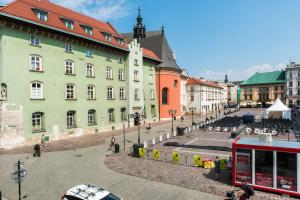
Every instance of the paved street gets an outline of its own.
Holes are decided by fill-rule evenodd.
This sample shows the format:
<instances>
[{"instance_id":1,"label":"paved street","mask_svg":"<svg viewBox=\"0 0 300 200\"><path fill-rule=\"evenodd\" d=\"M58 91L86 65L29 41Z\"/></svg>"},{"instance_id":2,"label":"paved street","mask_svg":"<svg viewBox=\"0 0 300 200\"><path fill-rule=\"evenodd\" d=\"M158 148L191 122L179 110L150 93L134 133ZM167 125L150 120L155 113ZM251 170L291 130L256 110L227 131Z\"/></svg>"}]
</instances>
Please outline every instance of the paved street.
<instances>
[{"instance_id":1,"label":"paved street","mask_svg":"<svg viewBox=\"0 0 300 200\"><path fill-rule=\"evenodd\" d=\"M103 187L121 196L125 199L133 200L144 199L155 199L159 200L168 199L212 199L223 199L220 197L179 187L134 177L117 173L107 168L104 164L105 156L110 153L107 149L109 142L109 138L104 144L88 148L56 152L43 153L41 159L34 159L31 154L13 155L3 155L0 159L0 172L1 176L0 183L0 188L3 192L4 196L10 199L17 199L17 185L12 182L10 174L12 172L14 163L19 158L25 162L25 167L28 171L28 175L23 184L23 193L28 195L27 199L36 200L59 199L66 189L78 184L85 183L92 183ZM162 131L167 131L170 127L170 122L158 127L154 127L150 134L142 132L142 141L157 135ZM127 135L128 142L135 142L137 137L135 131ZM118 136L117 142L122 141L122 136Z\"/></svg>"}]
</instances>

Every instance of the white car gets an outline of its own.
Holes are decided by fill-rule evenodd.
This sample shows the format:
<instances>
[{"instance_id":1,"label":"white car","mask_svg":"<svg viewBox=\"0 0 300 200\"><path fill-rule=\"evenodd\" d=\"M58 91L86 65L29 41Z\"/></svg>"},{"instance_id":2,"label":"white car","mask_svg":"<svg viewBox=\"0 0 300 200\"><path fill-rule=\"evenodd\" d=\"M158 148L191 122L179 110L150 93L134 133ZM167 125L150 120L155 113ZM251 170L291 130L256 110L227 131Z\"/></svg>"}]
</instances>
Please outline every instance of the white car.
<instances>
[{"instance_id":1,"label":"white car","mask_svg":"<svg viewBox=\"0 0 300 200\"><path fill-rule=\"evenodd\" d=\"M84 184L82 184L74 187L68 190L61 198L61 200L122 200L122 198L118 197L102 188L100 188L94 185Z\"/></svg>"}]
</instances>

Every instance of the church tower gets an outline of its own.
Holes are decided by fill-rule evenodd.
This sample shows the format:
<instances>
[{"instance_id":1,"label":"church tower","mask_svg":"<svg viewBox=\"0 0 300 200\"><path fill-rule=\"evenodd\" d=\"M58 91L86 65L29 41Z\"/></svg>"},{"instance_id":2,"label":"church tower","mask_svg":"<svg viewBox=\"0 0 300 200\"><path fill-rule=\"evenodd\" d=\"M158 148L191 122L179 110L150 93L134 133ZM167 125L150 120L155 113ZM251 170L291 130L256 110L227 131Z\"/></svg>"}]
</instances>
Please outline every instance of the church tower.
<instances>
[{"instance_id":1,"label":"church tower","mask_svg":"<svg viewBox=\"0 0 300 200\"><path fill-rule=\"evenodd\" d=\"M142 18L140 14L140 8L139 6L138 11L137 22L134 27L134 38L136 38L139 44L140 43L146 38L146 29L142 22L143 19Z\"/></svg>"}]
</instances>

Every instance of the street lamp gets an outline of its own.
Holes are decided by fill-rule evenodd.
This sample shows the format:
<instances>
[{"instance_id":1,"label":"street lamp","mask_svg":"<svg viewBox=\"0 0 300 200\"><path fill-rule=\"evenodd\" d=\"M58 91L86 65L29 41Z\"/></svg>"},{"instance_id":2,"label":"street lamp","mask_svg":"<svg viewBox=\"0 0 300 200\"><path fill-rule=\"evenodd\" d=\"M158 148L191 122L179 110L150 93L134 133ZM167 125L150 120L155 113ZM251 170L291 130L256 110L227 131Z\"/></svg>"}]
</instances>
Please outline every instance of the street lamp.
<instances>
[{"instance_id":1,"label":"street lamp","mask_svg":"<svg viewBox=\"0 0 300 200\"><path fill-rule=\"evenodd\" d=\"M205 119L207 125L207 121L208 117L207 119L208 106L206 105L205 109L206 107L206 121Z\"/></svg>"},{"instance_id":2,"label":"street lamp","mask_svg":"<svg viewBox=\"0 0 300 200\"><path fill-rule=\"evenodd\" d=\"M173 109L169 109L171 110L168 110L169 115L171 115L172 119L172 129L171 127L172 134L173 136L174 131L174 127L173 122L174 124L173 120L174 122L174 115L175 115L177 111Z\"/></svg>"},{"instance_id":3,"label":"street lamp","mask_svg":"<svg viewBox=\"0 0 300 200\"><path fill-rule=\"evenodd\" d=\"M145 116L137 112L134 114L130 114L130 117L134 118L134 121L137 123L138 127L138 144L140 144L140 121L141 117Z\"/></svg>"}]
</instances>

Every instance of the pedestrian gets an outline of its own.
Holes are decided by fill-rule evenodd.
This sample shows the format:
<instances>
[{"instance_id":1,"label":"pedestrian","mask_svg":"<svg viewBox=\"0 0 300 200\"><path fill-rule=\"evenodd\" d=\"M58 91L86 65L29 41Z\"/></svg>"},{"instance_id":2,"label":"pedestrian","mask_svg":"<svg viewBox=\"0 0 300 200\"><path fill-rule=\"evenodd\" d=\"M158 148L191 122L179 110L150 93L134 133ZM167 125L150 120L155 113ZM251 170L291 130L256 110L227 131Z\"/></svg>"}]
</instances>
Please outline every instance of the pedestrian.
<instances>
[{"instance_id":1,"label":"pedestrian","mask_svg":"<svg viewBox=\"0 0 300 200\"><path fill-rule=\"evenodd\" d=\"M229 179L233 178L232 177L232 157L230 156L227 162L227 168L229 172Z\"/></svg>"},{"instance_id":2,"label":"pedestrian","mask_svg":"<svg viewBox=\"0 0 300 200\"><path fill-rule=\"evenodd\" d=\"M111 141L110 148L113 148L115 144L115 140L114 136L112 136Z\"/></svg>"},{"instance_id":3,"label":"pedestrian","mask_svg":"<svg viewBox=\"0 0 300 200\"><path fill-rule=\"evenodd\" d=\"M146 130L151 130L151 124L149 122L146 127Z\"/></svg>"},{"instance_id":4,"label":"pedestrian","mask_svg":"<svg viewBox=\"0 0 300 200\"><path fill-rule=\"evenodd\" d=\"M221 165L220 160L218 156L216 156L215 165L215 177L217 181L220 177L221 169Z\"/></svg>"},{"instance_id":5,"label":"pedestrian","mask_svg":"<svg viewBox=\"0 0 300 200\"><path fill-rule=\"evenodd\" d=\"M37 157L35 156L40 157L41 155L40 148L40 144L36 143L38 144L35 144L34 148L34 152L33 157Z\"/></svg>"},{"instance_id":6,"label":"pedestrian","mask_svg":"<svg viewBox=\"0 0 300 200\"><path fill-rule=\"evenodd\" d=\"M181 116L181 121L184 121L184 116Z\"/></svg>"},{"instance_id":7,"label":"pedestrian","mask_svg":"<svg viewBox=\"0 0 300 200\"><path fill-rule=\"evenodd\" d=\"M41 145L39 146L43 147L46 147L44 139L44 133L41 138Z\"/></svg>"}]
</instances>

